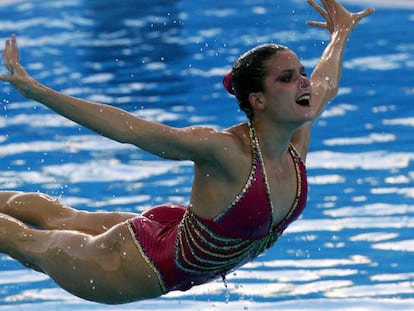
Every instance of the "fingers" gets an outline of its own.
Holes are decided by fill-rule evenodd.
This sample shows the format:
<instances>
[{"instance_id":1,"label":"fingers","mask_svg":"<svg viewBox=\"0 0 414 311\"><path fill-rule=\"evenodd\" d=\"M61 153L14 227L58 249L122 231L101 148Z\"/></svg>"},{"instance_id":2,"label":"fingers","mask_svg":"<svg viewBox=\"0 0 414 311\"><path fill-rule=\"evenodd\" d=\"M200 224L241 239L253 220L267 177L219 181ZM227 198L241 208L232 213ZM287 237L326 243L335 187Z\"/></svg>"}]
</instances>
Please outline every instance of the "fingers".
<instances>
[{"instance_id":1,"label":"fingers","mask_svg":"<svg viewBox=\"0 0 414 311\"><path fill-rule=\"evenodd\" d=\"M328 22L330 22L330 17L328 13L328 12L315 2L315 0L307 0L308 4L310 5L322 16L325 21L326 22L308 21L307 20L306 24L311 26L328 29L329 27ZM326 7L326 3L325 2L321 0L322 4Z\"/></svg>"},{"instance_id":2,"label":"fingers","mask_svg":"<svg viewBox=\"0 0 414 311\"><path fill-rule=\"evenodd\" d=\"M11 82L12 80L12 76L8 75L6 75L0 74L0 80L6 82Z\"/></svg>"},{"instance_id":3,"label":"fingers","mask_svg":"<svg viewBox=\"0 0 414 311\"><path fill-rule=\"evenodd\" d=\"M13 63L13 65L19 63L19 56L17 42L16 35L13 34L11 37L10 42L11 42L10 47L12 59L11 60Z\"/></svg>"},{"instance_id":4,"label":"fingers","mask_svg":"<svg viewBox=\"0 0 414 311\"><path fill-rule=\"evenodd\" d=\"M6 67L11 74L13 74L15 69L16 64L20 63L19 62L19 57L17 44L17 40L15 35L12 35L10 39L6 40L5 45L5 47L3 53L3 62Z\"/></svg>"},{"instance_id":5,"label":"fingers","mask_svg":"<svg viewBox=\"0 0 414 311\"><path fill-rule=\"evenodd\" d=\"M323 18L325 22L309 21L307 23L308 25L327 29L332 33L337 29L345 29L351 31L361 19L373 13L374 10L371 8L366 9L357 13L352 13L345 9L338 0L320 0L321 5L317 5L316 0L307 0L308 4L312 6Z\"/></svg>"},{"instance_id":6,"label":"fingers","mask_svg":"<svg viewBox=\"0 0 414 311\"><path fill-rule=\"evenodd\" d=\"M308 21L307 21L306 23L307 25L321 28L327 28L327 23L325 22Z\"/></svg>"},{"instance_id":7,"label":"fingers","mask_svg":"<svg viewBox=\"0 0 414 311\"><path fill-rule=\"evenodd\" d=\"M355 13L353 14L354 22L357 23L362 19L367 16L368 16L374 12L374 10L373 8L369 8L367 9L366 9L357 13Z\"/></svg>"},{"instance_id":8,"label":"fingers","mask_svg":"<svg viewBox=\"0 0 414 311\"><path fill-rule=\"evenodd\" d=\"M325 20L328 18L328 15L326 11L319 5L313 0L307 0L307 3L313 7Z\"/></svg>"},{"instance_id":9,"label":"fingers","mask_svg":"<svg viewBox=\"0 0 414 311\"><path fill-rule=\"evenodd\" d=\"M9 39L5 41L5 45L2 56L4 65L5 65L7 69L9 69L8 64L8 59L7 54L9 53L10 47L10 41Z\"/></svg>"},{"instance_id":10,"label":"fingers","mask_svg":"<svg viewBox=\"0 0 414 311\"><path fill-rule=\"evenodd\" d=\"M356 13L360 18L362 18L370 15L374 12L374 8L368 8L360 12Z\"/></svg>"}]
</instances>

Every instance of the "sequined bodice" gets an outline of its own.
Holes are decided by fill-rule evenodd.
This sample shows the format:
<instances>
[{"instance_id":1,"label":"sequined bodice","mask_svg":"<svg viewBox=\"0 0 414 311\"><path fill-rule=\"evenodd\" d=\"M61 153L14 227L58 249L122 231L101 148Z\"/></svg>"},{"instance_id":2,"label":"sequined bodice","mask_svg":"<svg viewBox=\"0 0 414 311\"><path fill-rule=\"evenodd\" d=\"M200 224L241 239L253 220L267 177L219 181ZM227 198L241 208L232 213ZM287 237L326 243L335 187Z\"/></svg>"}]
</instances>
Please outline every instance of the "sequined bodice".
<instances>
[{"instance_id":1,"label":"sequined bodice","mask_svg":"<svg viewBox=\"0 0 414 311\"><path fill-rule=\"evenodd\" d=\"M230 206L222 213L213 219L207 219L197 216L188 208L181 222L176 242L176 248L175 261L177 266L185 272L197 274L208 273L222 275L256 257L265 250L274 244L278 238L291 222L299 216L305 207L307 195L307 184L305 167L294 147L290 146L289 151L294 161L298 184L296 198L290 210L283 220L273 227L273 214L266 174L258 140L253 126L249 124L250 139L252 147L253 164L249 177L243 189L236 197Z\"/></svg>"}]
</instances>

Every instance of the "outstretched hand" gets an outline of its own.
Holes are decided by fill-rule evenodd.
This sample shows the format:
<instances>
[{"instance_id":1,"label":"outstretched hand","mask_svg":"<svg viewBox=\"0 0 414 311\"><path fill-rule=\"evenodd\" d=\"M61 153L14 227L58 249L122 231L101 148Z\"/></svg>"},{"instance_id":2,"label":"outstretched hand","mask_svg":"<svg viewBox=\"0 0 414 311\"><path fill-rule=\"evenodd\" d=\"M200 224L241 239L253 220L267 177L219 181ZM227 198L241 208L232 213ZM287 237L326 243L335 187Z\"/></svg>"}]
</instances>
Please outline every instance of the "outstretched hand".
<instances>
[{"instance_id":1,"label":"outstretched hand","mask_svg":"<svg viewBox=\"0 0 414 311\"><path fill-rule=\"evenodd\" d=\"M10 39L6 40L4 49L3 54L3 62L5 66L9 72L9 74L0 74L0 80L11 83L14 88L20 93L24 96L28 96L30 92L30 83L34 81L28 73L24 69L20 64L19 59L19 53L18 49L16 36L12 35Z\"/></svg>"},{"instance_id":2,"label":"outstretched hand","mask_svg":"<svg viewBox=\"0 0 414 311\"><path fill-rule=\"evenodd\" d=\"M312 26L324 28L328 30L331 34L337 31L343 31L350 32L359 22L363 18L373 13L374 9L372 8L368 8L362 11L356 13L352 13L347 10L336 0L320 0L323 6L319 5L313 0L307 0L308 3L324 18L325 22L309 21L308 20L307 24Z\"/></svg>"}]
</instances>

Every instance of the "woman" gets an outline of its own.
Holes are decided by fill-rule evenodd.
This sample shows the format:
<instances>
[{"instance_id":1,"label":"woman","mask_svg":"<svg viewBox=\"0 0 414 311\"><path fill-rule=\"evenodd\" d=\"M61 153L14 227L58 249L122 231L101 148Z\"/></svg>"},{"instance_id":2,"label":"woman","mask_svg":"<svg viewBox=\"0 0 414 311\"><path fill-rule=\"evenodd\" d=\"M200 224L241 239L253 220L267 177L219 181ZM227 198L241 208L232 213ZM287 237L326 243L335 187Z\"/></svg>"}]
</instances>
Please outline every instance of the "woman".
<instances>
[{"instance_id":1,"label":"woman","mask_svg":"<svg viewBox=\"0 0 414 311\"><path fill-rule=\"evenodd\" d=\"M307 22L313 26L325 28L331 33L331 39L310 78L306 77L303 65L290 49L277 45L266 45L258 47L241 56L224 80L226 89L236 95L239 105L247 114L249 122L237 125L221 132L206 127L174 128L138 118L117 108L89 102L61 94L41 84L28 75L20 64L15 35L6 41L3 57L9 75L0 75L0 79L9 83L24 96L37 101L69 119L113 140L131 144L166 159L191 160L195 163L195 174L189 207L165 205L153 208L140 215L125 213L90 213L73 209L52 198L38 193L0 192L0 252L7 254L29 267L47 274L64 289L84 299L110 304L123 303L159 296L173 290L184 290L222 276L257 256L274 243L289 223L298 217L305 206L307 187L304 163L307 154L311 126L326 105L337 93L344 47L350 33L362 18L372 13L372 9L350 14L337 0L321 0L322 7L309 0L309 4L321 14L325 22Z\"/></svg>"}]
</instances>

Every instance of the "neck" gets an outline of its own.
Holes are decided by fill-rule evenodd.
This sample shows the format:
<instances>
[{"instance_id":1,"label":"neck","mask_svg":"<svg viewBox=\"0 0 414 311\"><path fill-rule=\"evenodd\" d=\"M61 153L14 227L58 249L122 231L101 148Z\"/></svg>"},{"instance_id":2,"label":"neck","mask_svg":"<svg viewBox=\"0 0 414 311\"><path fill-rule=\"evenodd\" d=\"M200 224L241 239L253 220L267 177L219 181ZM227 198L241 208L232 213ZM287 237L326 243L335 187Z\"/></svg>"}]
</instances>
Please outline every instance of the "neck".
<instances>
[{"instance_id":1,"label":"neck","mask_svg":"<svg viewBox=\"0 0 414 311\"><path fill-rule=\"evenodd\" d=\"M251 123L254 128L256 132L257 137L259 141L261 150L264 157L269 158L275 158L284 156L288 150L289 145L290 141L295 129L288 130L286 127L278 126L269 122L259 122L251 121Z\"/></svg>"}]
</instances>

